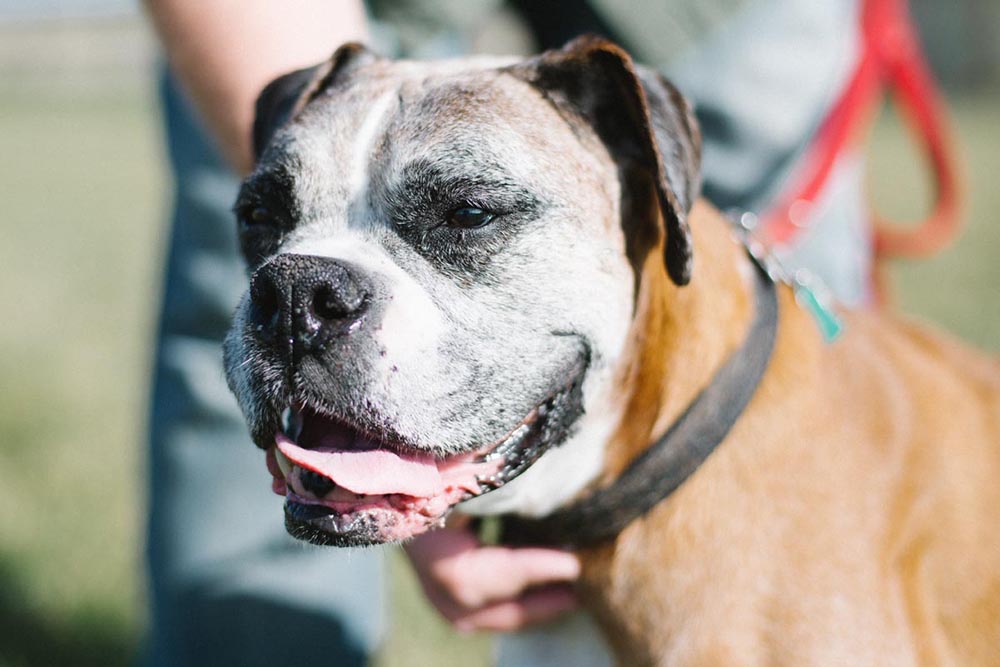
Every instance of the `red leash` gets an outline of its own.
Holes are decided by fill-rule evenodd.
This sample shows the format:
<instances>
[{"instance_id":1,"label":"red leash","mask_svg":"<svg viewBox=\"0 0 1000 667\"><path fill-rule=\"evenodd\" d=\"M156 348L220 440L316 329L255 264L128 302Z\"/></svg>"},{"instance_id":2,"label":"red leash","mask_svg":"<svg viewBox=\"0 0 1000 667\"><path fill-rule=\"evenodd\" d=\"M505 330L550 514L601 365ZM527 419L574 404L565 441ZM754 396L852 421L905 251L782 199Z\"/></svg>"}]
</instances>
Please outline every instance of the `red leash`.
<instances>
[{"instance_id":1,"label":"red leash","mask_svg":"<svg viewBox=\"0 0 1000 667\"><path fill-rule=\"evenodd\" d=\"M936 194L931 212L920 224L904 226L891 224L874 213L874 245L877 258L927 256L941 249L953 238L959 228L961 201L955 145L951 138L943 103L922 53L916 30L907 10L906 0L863 0L861 23L862 53L853 78L820 127L812 143L807 149L789 185L762 219L764 237L773 244L786 244L794 238L821 192L841 152L862 138L869 128L886 93L890 90L899 108L903 110L932 170Z\"/></svg>"}]
</instances>

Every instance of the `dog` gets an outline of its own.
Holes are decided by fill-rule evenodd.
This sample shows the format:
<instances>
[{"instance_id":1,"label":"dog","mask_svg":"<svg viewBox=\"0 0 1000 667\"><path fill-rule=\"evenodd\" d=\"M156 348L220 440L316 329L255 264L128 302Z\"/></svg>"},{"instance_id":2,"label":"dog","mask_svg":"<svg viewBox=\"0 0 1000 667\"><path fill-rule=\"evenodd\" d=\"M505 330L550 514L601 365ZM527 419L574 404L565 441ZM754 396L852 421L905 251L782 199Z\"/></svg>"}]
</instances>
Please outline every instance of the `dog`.
<instances>
[{"instance_id":1,"label":"dog","mask_svg":"<svg viewBox=\"0 0 1000 667\"><path fill-rule=\"evenodd\" d=\"M581 550L583 598L622 665L1000 665L1000 363L940 334L887 313L845 312L845 335L828 345L789 285L775 284L724 216L699 198L700 138L690 107L674 87L610 42L586 36L529 60L479 57L438 62L391 61L355 44L344 45L325 64L284 76L268 86L259 98L253 136L258 159L235 204L241 246L253 276L225 344L226 375L285 502L285 524L292 535L317 544L355 546L403 540L439 525L455 505L473 515L507 515L529 540L551 534Z\"/></svg>"}]
</instances>

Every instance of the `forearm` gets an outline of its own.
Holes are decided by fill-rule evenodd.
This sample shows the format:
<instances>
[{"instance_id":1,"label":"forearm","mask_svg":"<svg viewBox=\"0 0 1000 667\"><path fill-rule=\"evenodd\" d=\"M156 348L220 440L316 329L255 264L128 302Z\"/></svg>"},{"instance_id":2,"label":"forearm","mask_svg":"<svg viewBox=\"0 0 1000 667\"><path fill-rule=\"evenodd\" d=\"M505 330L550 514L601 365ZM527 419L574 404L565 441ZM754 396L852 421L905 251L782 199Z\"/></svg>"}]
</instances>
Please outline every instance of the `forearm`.
<instances>
[{"instance_id":1,"label":"forearm","mask_svg":"<svg viewBox=\"0 0 1000 667\"><path fill-rule=\"evenodd\" d=\"M347 41L365 41L367 29L361 0L293 0L289 3L264 0L146 0L146 6L164 46L172 70L190 97L225 158L241 174L252 167L251 131L256 97L265 85L279 74L317 63L330 56L336 47Z\"/></svg>"}]
</instances>

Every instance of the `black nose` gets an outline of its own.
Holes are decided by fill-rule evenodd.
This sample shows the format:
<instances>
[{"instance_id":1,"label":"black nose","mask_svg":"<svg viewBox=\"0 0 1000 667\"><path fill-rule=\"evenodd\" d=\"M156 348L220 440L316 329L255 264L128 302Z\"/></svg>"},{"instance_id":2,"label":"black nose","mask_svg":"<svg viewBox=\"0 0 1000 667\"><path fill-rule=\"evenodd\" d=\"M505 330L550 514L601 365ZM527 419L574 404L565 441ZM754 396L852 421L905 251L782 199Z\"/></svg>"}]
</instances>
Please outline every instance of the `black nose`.
<instances>
[{"instance_id":1,"label":"black nose","mask_svg":"<svg viewBox=\"0 0 1000 667\"><path fill-rule=\"evenodd\" d=\"M346 335L355 330L366 312L371 295L370 282L359 269L347 263L327 258L303 255L285 254L269 262L256 271L251 279L252 322L258 335L265 341L272 342L299 353L320 352L332 338Z\"/></svg>"}]
</instances>

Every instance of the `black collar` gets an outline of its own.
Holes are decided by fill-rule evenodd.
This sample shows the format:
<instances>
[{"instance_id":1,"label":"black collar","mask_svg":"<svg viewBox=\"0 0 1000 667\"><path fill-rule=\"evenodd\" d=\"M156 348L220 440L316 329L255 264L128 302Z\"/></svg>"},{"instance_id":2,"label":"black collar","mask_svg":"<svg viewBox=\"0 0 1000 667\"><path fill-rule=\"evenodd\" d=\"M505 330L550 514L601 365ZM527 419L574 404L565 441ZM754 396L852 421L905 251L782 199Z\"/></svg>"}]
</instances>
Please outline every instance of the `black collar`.
<instances>
[{"instance_id":1,"label":"black collar","mask_svg":"<svg viewBox=\"0 0 1000 667\"><path fill-rule=\"evenodd\" d=\"M661 438L629 465L616 481L545 517L531 518L509 515L501 517L499 541L509 545L545 545L580 548L597 545L615 537L632 521L642 516L667 497L689 478L724 439L751 399L769 363L777 330L778 306L774 282L759 261L751 255L757 276L755 294L756 313L746 338L718 370L707 387L702 390Z\"/></svg>"}]
</instances>

